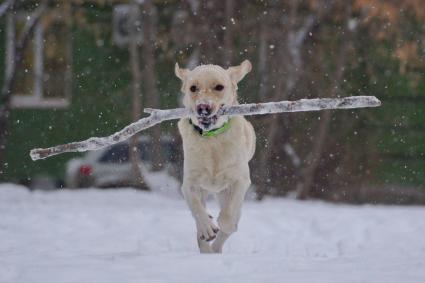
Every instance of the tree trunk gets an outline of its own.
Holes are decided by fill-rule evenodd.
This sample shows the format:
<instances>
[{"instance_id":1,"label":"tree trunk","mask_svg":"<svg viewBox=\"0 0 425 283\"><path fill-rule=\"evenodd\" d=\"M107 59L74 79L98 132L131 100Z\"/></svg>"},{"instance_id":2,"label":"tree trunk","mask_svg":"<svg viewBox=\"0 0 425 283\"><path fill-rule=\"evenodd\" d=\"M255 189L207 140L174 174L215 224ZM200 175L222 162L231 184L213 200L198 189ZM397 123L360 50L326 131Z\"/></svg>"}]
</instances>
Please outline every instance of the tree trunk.
<instances>
[{"instance_id":1,"label":"tree trunk","mask_svg":"<svg viewBox=\"0 0 425 283\"><path fill-rule=\"evenodd\" d=\"M267 124L267 130L265 133L265 148L263 149L263 153L260 158L260 164L259 169L260 175L260 179L257 185L256 194L257 199L260 200L268 193L270 185L270 181L271 177L270 175L270 171L272 167L271 162L272 155L275 142L277 136L278 130L282 128L278 123L281 122L281 119L275 115L268 117L266 124ZM282 94L283 84L282 80L278 80L276 84L274 97L276 97ZM286 98L288 97L288 93L283 93L283 97Z\"/></svg>"},{"instance_id":2,"label":"tree trunk","mask_svg":"<svg viewBox=\"0 0 425 283\"><path fill-rule=\"evenodd\" d=\"M6 68L4 82L0 94L0 179L4 173L5 163L6 142L8 133L8 121L10 113L10 101L13 88L16 82L16 75L18 70L22 63L24 55L24 52L29 42L34 30L47 8L47 1L43 0L40 4L32 13L24 27L22 34L17 40L13 34L8 32L6 39L6 44L10 44L13 53L12 60L6 59L5 64L9 64ZM8 1L9 4L3 14L12 13L12 18L15 13L14 1ZM15 24L11 20L8 24Z\"/></svg>"},{"instance_id":3,"label":"tree trunk","mask_svg":"<svg viewBox=\"0 0 425 283\"><path fill-rule=\"evenodd\" d=\"M5 160L6 144L8 132L8 128L9 108L9 104L0 106L0 180L4 179L3 178L3 174L5 174Z\"/></svg>"},{"instance_id":4,"label":"tree trunk","mask_svg":"<svg viewBox=\"0 0 425 283\"><path fill-rule=\"evenodd\" d=\"M270 100L287 99L293 90L300 76L300 71L302 67L301 48L309 30L313 27L313 16L306 17L303 25L296 31L296 13L298 8L298 4L292 4L289 15L289 22L287 26L287 31L283 41L286 43L282 46L280 46L277 52L278 70L274 79L275 85L274 93ZM261 200L268 192L269 188L270 172L270 164L274 147L276 144L276 139L280 129L285 131L285 121L282 127L282 120L277 117L269 117L267 124L267 129L265 135L267 148L265 148L260 160L260 176L256 191L257 199Z\"/></svg>"},{"instance_id":5,"label":"tree trunk","mask_svg":"<svg viewBox=\"0 0 425 283\"><path fill-rule=\"evenodd\" d=\"M302 172L301 182L297 186L297 199L306 199L309 197L317 170L321 160L330 125L332 115L332 111L324 111L320 116L320 121L317 130L316 138L314 139L313 148L308 161ZM350 31L347 27L351 9L347 7L345 18L345 25L341 41L342 41L336 61L336 67L330 89L328 97L332 98L336 97L340 89L341 82L343 77L350 37Z\"/></svg>"},{"instance_id":6,"label":"tree trunk","mask_svg":"<svg viewBox=\"0 0 425 283\"><path fill-rule=\"evenodd\" d=\"M132 76L132 120L134 121L140 119L142 110L140 89L141 73L139 65L140 59L137 38L138 27L137 23L139 14L138 11L139 7L134 0L130 14L130 36L129 47L130 61ZM141 159L138 135L134 135L130 140L129 147L129 154L131 165L131 185L135 187L147 190L148 188L144 181L141 170Z\"/></svg>"},{"instance_id":7,"label":"tree trunk","mask_svg":"<svg viewBox=\"0 0 425 283\"><path fill-rule=\"evenodd\" d=\"M155 57L156 19L155 11L151 0L146 0L144 6L145 13L143 16L143 28L145 41L143 44L143 58L145 63L145 67L143 72L144 78L146 105L152 108L160 108L160 97L157 90L155 68L156 62ZM161 129L159 125L151 130L152 160L152 171L160 170L163 166L164 161L163 160L161 142Z\"/></svg>"},{"instance_id":8,"label":"tree trunk","mask_svg":"<svg viewBox=\"0 0 425 283\"><path fill-rule=\"evenodd\" d=\"M224 24L225 29L223 41L224 52L223 61L223 67L227 67L231 66L232 62L233 52L233 21L234 7L235 3L234 0L228 0L226 1L225 10L225 26Z\"/></svg>"},{"instance_id":9,"label":"tree trunk","mask_svg":"<svg viewBox=\"0 0 425 283\"><path fill-rule=\"evenodd\" d=\"M217 14L215 8L217 4L222 4L222 2L205 0L199 0L199 6L198 11L196 15L194 15L194 22L196 26L196 30L197 32L195 38L198 39L195 43L199 45L201 64L217 64L216 60L215 62L217 51L216 47L220 44L217 40L216 34L217 30Z\"/></svg>"},{"instance_id":10,"label":"tree trunk","mask_svg":"<svg viewBox=\"0 0 425 283\"><path fill-rule=\"evenodd\" d=\"M260 23L259 32L259 37L258 42L259 40L258 57L258 73L260 77L259 100L262 101L266 99L267 94L269 91L269 77L270 75L268 55L269 46L268 41L269 40L267 35L268 31L268 28L266 23L266 19L262 19Z\"/></svg>"}]
</instances>

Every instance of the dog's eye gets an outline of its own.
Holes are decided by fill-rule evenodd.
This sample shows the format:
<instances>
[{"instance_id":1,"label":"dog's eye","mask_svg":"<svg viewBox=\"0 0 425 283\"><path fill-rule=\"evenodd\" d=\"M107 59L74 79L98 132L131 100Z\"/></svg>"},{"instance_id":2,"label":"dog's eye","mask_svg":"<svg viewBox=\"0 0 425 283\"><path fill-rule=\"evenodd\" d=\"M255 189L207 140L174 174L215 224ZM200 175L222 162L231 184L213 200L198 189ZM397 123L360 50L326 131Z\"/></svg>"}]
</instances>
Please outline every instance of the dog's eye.
<instances>
[{"instance_id":1,"label":"dog's eye","mask_svg":"<svg viewBox=\"0 0 425 283\"><path fill-rule=\"evenodd\" d=\"M197 87L194 85L193 84L190 88L191 93L192 92L196 92L197 91Z\"/></svg>"},{"instance_id":2,"label":"dog's eye","mask_svg":"<svg viewBox=\"0 0 425 283\"><path fill-rule=\"evenodd\" d=\"M219 84L215 86L215 90L218 91L222 91L224 88L224 86L220 84Z\"/></svg>"}]
</instances>

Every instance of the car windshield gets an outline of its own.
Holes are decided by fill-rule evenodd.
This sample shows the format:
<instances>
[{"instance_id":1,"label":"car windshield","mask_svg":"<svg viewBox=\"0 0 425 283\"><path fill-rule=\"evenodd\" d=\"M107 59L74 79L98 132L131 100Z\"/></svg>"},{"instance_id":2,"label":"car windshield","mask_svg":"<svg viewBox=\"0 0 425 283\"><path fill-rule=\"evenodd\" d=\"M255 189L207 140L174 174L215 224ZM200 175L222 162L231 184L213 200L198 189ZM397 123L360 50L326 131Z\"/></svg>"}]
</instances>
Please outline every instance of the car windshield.
<instances>
[{"instance_id":1,"label":"car windshield","mask_svg":"<svg viewBox=\"0 0 425 283\"><path fill-rule=\"evenodd\" d=\"M104 153L101 157L99 161L102 163L123 163L128 162L129 158L129 153L128 155L129 148L127 144L121 144L113 146Z\"/></svg>"},{"instance_id":2,"label":"car windshield","mask_svg":"<svg viewBox=\"0 0 425 283\"><path fill-rule=\"evenodd\" d=\"M129 162L129 145L127 144L119 144L113 146L106 150L104 154L100 156L99 162L104 163L124 163ZM151 160L150 152L148 149L149 145L148 142L142 141L144 142L140 142L138 146L140 154L141 160L146 162Z\"/></svg>"}]
</instances>

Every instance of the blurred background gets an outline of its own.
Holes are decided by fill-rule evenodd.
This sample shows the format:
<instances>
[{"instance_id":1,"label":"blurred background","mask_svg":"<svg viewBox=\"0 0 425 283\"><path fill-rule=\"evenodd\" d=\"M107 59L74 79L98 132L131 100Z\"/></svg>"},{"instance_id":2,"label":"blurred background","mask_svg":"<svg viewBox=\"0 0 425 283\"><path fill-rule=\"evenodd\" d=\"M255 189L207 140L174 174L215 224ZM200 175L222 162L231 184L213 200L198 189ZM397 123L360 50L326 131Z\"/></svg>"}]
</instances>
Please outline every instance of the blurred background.
<instances>
[{"instance_id":1,"label":"blurred background","mask_svg":"<svg viewBox=\"0 0 425 283\"><path fill-rule=\"evenodd\" d=\"M19 183L34 189L135 186L141 189L151 189L169 179L180 181L182 174L182 148L175 122L164 123L143 133L128 143L123 143L100 151L83 154L65 154L34 162L29 157L29 149L55 145L110 134L143 116L142 108L175 108L181 106L180 82L174 75L174 63L190 68L203 64L218 64L226 68L248 59L253 63L253 70L239 86L239 101L243 103L374 94L384 103L378 108L270 115L249 117L257 132L257 150L251 165L253 191L259 200L266 196L289 196L301 199L320 198L336 202L369 203L425 204L425 3L421 0L366 0L242 1L238 0L216 1L195 0L177 1L146 0L130 1L94 0L43 1L3 0L0 7L0 182ZM129 152L134 144L138 150ZM139 162L144 170L137 170Z\"/></svg>"}]
</instances>

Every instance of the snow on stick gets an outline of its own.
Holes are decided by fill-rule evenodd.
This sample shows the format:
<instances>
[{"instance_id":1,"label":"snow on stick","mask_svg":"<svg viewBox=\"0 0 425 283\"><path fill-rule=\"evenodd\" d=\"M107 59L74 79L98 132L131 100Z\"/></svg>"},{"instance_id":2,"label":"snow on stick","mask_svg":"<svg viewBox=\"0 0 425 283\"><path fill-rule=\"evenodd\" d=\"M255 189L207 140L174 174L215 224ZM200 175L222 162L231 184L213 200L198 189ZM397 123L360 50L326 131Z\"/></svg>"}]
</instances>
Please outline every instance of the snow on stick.
<instances>
[{"instance_id":1,"label":"snow on stick","mask_svg":"<svg viewBox=\"0 0 425 283\"><path fill-rule=\"evenodd\" d=\"M127 126L121 130L107 137L92 137L86 140L78 142L73 142L48 148L40 148L32 149L30 154L33 161L46 158L55 155L67 152L81 152L100 149L120 142L126 140L137 133L143 130L165 121L189 117L193 113L188 109L183 108L164 110L146 108L145 112L150 114L149 116L141 119ZM242 116L292 112L316 111L330 109L348 109L370 107L377 107L382 104L375 96L351 96L353 97L335 98L302 99L295 101L286 101L263 103L257 103L237 105L228 107L224 107L219 110L218 115L223 115L234 116L238 115Z\"/></svg>"}]
</instances>

